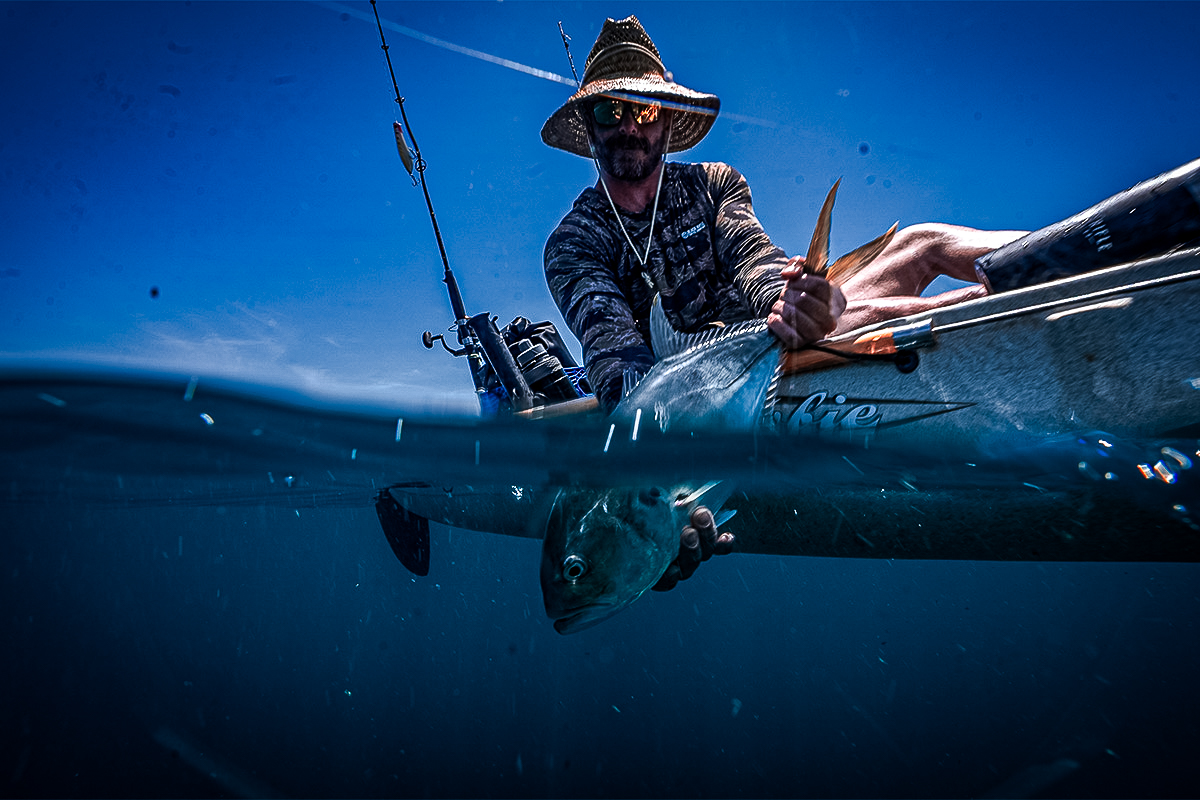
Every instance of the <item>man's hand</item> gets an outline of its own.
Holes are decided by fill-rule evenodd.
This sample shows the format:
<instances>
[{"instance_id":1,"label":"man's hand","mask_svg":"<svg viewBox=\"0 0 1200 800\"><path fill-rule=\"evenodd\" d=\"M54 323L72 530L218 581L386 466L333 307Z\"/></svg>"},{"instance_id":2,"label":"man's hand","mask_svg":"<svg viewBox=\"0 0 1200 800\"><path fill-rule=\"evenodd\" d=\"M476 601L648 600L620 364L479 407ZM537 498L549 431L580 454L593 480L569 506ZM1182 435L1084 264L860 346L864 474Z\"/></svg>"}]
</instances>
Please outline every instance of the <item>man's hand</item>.
<instances>
[{"instance_id":1,"label":"man's hand","mask_svg":"<svg viewBox=\"0 0 1200 800\"><path fill-rule=\"evenodd\" d=\"M780 274L787 282L778 301L774 305L767 319L769 329L777 335L788 348L794 349L825 337L837 327L838 319L845 310L847 301L840 288L819 277L803 273L804 257L792 257Z\"/></svg>"},{"instance_id":2,"label":"man's hand","mask_svg":"<svg viewBox=\"0 0 1200 800\"><path fill-rule=\"evenodd\" d=\"M680 539L680 554L668 567L664 574L655 585L650 588L656 591L666 591L674 588L677 583L690 577L701 563L716 555L723 555L732 552L735 537L730 533L718 533L711 510L703 506L697 506L690 515L690 525L683 529Z\"/></svg>"}]
</instances>

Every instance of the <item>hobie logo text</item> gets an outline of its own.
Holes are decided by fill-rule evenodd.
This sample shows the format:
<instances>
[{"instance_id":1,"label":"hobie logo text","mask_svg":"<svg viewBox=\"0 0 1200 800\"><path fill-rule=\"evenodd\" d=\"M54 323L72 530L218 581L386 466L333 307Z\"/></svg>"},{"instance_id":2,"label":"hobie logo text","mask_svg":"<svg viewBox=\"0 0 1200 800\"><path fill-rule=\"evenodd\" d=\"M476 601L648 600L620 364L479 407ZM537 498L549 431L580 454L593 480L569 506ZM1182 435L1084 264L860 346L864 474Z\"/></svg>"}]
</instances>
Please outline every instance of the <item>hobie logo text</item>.
<instances>
[{"instance_id":1,"label":"hobie logo text","mask_svg":"<svg viewBox=\"0 0 1200 800\"><path fill-rule=\"evenodd\" d=\"M875 428L883 416L876 405L868 403L856 404L839 394L830 399L828 392L821 391L810 395L800 402L793 412L782 421L788 430L798 430L802 427L815 427L822 430L833 430L837 429L850 431Z\"/></svg>"}]
</instances>

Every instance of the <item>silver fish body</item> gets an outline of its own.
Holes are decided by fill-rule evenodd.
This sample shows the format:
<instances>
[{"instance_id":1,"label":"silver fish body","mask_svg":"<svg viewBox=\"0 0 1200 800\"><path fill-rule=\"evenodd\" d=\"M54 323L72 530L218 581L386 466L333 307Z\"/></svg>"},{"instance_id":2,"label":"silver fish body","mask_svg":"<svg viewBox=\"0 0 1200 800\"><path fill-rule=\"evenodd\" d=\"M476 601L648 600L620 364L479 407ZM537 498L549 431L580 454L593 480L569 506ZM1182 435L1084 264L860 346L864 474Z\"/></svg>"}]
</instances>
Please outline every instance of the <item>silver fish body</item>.
<instances>
[{"instance_id":1,"label":"silver fish body","mask_svg":"<svg viewBox=\"0 0 1200 800\"><path fill-rule=\"evenodd\" d=\"M628 387L627 394L613 414L618 419L634 419L650 410L664 431L673 418L684 418L689 427L748 431L758 425L769 408L770 391L778 380L783 352L781 343L768 329L765 320L754 320L727 326L715 326L693 334L678 333L671 325L656 297L650 317L651 345L657 361L653 371L634 387ZM831 188L820 211L805 262L806 272L828 278L831 283L840 284L868 265L888 247L897 229L896 224L879 237L831 263L829 253L831 218L840 179Z\"/></svg>"},{"instance_id":2,"label":"silver fish body","mask_svg":"<svg viewBox=\"0 0 1200 800\"><path fill-rule=\"evenodd\" d=\"M654 369L631 390L614 411L613 419L631 421L637 416L650 414L662 429L667 430L673 420L685 420L689 427L707 427L741 431L753 429L760 421L771 385L780 365L781 345L761 319L691 335L679 334L671 329L657 301L651 312L651 329L656 353L660 354Z\"/></svg>"}]
</instances>

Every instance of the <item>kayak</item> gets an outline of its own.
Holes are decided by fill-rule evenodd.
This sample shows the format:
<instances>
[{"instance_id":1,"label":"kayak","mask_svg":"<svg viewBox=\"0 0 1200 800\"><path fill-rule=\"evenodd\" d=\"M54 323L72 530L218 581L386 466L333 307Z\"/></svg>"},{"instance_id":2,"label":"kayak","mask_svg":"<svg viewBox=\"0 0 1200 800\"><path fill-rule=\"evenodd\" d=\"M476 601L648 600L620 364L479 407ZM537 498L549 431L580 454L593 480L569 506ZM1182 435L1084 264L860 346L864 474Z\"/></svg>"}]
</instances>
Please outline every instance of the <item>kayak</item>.
<instances>
[{"instance_id":1,"label":"kayak","mask_svg":"<svg viewBox=\"0 0 1200 800\"><path fill-rule=\"evenodd\" d=\"M729 525L741 553L837 557L1052 561L1200 561L1200 527L1188 507L1200 505L1193 462L1200 459L1200 350L1191 339L1200 321L1200 249L1191 249L988 297L855 331L829 341L827 350L880 355L883 349L915 355L903 361L854 359L824 351L780 352L760 322L713 333L658 364L612 414L609 435L627 443L634 428L680 438L702 433L727 463L755 460L760 472L795 473L795 484L754 490L749 479L727 505L739 511ZM468 530L541 538L550 501L529 489L515 497L510 487L469 486L439 487L419 483L388 489L387 502L407 515L406 525L428 542L428 519ZM937 465L890 469L907 454L927 460L932 452L945 456ZM712 476L737 481L724 465L713 465ZM718 381L704 362L719 354ZM849 467L846 476L830 472L840 457ZM707 381L700 397L687 387ZM408 534L394 533L393 548Z\"/></svg>"},{"instance_id":2,"label":"kayak","mask_svg":"<svg viewBox=\"0 0 1200 800\"><path fill-rule=\"evenodd\" d=\"M986 297L857 330L801 350L785 352L760 320L690 335L673 332L659 307L652 312L651 331L658 362L617 407L615 417L632 421L650 413L661 428L767 430L781 433L814 432L951 446L1000 439L1014 433L1048 435L1091 428L1140 438L1196 435L1200 414L1200 352L1190 336L1200 318L1197 277L1200 269L1200 168L1199 159L1124 191L1066 220L1023 237L977 260L977 270L990 291Z\"/></svg>"},{"instance_id":3,"label":"kayak","mask_svg":"<svg viewBox=\"0 0 1200 800\"><path fill-rule=\"evenodd\" d=\"M1106 561L1200 561L1200 512L1192 461L1200 458L1200 350L1192 340L1200 315L1200 170L1199 160L1121 193L1057 225L1035 232L981 259L980 268L992 295L852 331L801 350L784 351L761 319L688 335L672 331L657 306L650 321L657 362L610 415L608 437L637 439L641 430L677 437L722 437L717 458L693 451L699 481L742 480L742 490L727 504L740 512L730 525L742 553L879 558ZM377 510L397 554L419 539L422 569L428 569L428 520L471 530L541 538L555 487L513 494L508 487L440 487L412 483L383 492ZM747 461L757 466L749 482L728 465ZM774 487L759 482L764 464L772 465ZM839 457L857 473L839 476ZM530 415L555 417L554 405ZM865 454L885 454L871 467ZM945 458L930 466L931 453Z\"/></svg>"},{"instance_id":4,"label":"kayak","mask_svg":"<svg viewBox=\"0 0 1200 800\"><path fill-rule=\"evenodd\" d=\"M662 360L621 403L614 415L621 419L655 420L663 430L715 427L829 435L886 442L940 442L949 447L977 446L1019 434L1047 435L1094 429L1139 439L1200 436L1200 349L1192 338L1200 320L1200 250L1192 249L974 300L854 331L827 341L822 349L782 352L760 320L699 336L693 345Z\"/></svg>"}]
</instances>

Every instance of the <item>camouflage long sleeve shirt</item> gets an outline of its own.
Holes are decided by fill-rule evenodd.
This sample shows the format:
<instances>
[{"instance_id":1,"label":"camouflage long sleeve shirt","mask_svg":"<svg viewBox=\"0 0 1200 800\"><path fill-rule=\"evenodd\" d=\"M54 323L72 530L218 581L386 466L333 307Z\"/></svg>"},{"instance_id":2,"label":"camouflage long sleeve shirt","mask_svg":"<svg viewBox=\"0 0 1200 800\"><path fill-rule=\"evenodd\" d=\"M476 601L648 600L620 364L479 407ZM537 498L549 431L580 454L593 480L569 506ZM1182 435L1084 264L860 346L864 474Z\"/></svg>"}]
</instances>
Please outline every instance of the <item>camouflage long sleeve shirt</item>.
<instances>
[{"instance_id":1,"label":"camouflage long sleeve shirt","mask_svg":"<svg viewBox=\"0 0 1200 800\"><path fill-rule=\"evenodd\" d=\"M656 361L650 345L649 316L654 294L660 294L665 314L676 329L690 333L713 321L731 323L766 316L785 285L779 274L788 257L771 242L754 214L749 187L741 174L724 163L666 163L649 257L643 267L633 253L604 194L593 186L586 189L550 236L543 256L548 287L565 320L581 342L589 380L604 409L611 410L621 399L624 374L629 368L644 374ZM650 223L651 208L637 214L620 213L627 232L643 254Z\"/></svg>"}]
</instances>

